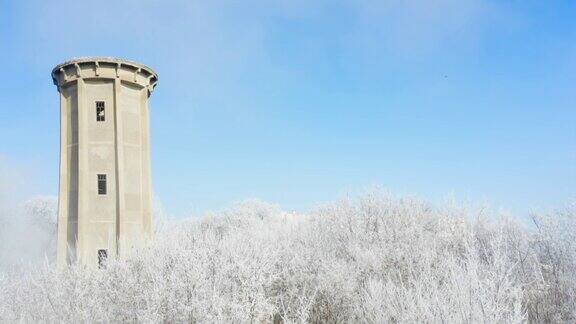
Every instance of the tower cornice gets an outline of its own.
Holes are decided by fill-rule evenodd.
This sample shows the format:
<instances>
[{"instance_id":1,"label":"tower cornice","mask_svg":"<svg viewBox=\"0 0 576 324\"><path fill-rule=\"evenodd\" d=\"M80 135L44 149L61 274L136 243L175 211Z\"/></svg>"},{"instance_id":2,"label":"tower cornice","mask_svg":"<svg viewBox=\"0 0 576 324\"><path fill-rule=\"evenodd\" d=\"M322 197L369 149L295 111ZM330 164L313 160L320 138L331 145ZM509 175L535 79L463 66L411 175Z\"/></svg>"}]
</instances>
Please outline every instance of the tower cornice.
<instances>
[{"instance_id":1,"label":"tower cornice","mask_svg":"<svg viewBox=\"0 0 576 324\"><path fill-rule=\"evenodd\" d=\"M54 83L59 89L64 86L79 79L116 79L143 87L148 88L148 96L152 93L158 81L158 75L150 68L142 64L127 60L110 57L82 57L72 59L57 65L52 71L51 75Z\"/></svg>"}]
</instances>

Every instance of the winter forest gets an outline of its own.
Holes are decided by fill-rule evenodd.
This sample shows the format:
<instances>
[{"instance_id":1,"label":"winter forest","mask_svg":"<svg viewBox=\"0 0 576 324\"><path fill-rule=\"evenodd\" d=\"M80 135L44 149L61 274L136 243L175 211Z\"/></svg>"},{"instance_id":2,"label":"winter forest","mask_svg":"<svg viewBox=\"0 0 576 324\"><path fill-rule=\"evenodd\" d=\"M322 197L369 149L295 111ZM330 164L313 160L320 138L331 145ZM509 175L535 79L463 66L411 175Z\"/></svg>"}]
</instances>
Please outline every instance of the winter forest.
<instances>
[{"instance_id":1,"label":"winter forest","mask_svg":"<svg viewBox=\"0 0 576 324\"><path fill-rule=\"evenodd\" d=\"M528 222L488 208L449 203L439 206L414 198L398 197L376 189L359 197L343 199L301 214L286 212L271 204L255 200L240 203L231 208L196 218L180 220L167 219L160 210L156 212L155 240L148 248L127 259L109 261L105 269L89 270L74 266L60 272L54 268L57 201L52 198L36 198L17 207L2 209L0 220L0 322L260 322L267 323L322 322L411 323L465 323L576 322L576 203L568 204L548 213L534 214Z\"/></svg>"}]
</instances>

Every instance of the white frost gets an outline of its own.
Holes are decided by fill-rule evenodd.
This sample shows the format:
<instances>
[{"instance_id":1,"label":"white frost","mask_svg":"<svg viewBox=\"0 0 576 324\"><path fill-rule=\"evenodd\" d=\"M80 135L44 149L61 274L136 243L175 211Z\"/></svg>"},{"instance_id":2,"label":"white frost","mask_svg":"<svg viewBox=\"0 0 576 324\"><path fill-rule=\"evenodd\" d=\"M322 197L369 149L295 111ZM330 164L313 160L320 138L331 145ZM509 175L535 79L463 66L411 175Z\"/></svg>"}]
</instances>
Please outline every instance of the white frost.
<instances>
[{"instance_id":1,"label":"white frost","mask_svg":"<svg viewBox=\"0 0 576 324\"><path fill-rule=\"evenodd\" d=\"M386 194L375 192L353 200L343 200L302 215L284 212L275 206L258 201L247 202L230 209L198 219L161 223L154 242L150 248L129 259L110 262L104 270L89 270L74 266L60 273L50 264L27 271L11 272L0 275L0 321L47 322L270 322L277 320L287 322L362 322L379 323L450 322L520 323L529 320L535 322L576 322L576 204L548 215L534 216L536 227L528 229L507 217L482 209L447 207L437 208L418 200L394 198ZM52 219L44 212L51 209L45 206L36 208L40 221L52 228Z\"/></svg>"}]
</instances>

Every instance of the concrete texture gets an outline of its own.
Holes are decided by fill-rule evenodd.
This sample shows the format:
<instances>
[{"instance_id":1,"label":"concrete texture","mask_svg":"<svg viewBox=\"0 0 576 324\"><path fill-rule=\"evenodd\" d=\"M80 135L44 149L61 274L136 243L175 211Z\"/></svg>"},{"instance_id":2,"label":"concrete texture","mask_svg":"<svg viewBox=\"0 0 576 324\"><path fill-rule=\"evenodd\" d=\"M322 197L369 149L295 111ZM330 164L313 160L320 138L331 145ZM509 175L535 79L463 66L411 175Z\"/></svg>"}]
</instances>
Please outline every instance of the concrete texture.
<instances>
[{"instance_id":1,"label":"concrete texture","mask_svg":"<svg viewBox=\"0 0 576 324\"><path fill-rule=\"evenodd\" d=\"M149 118L148 99L157 83L158 77L154 71L141 64L113 58L96 57L74 59L56 66L52 72L52 77L60 92L61 128L60 180L58 223L58 245L57 262L60 267L76 262L91 267L98 267L100 255L104 249L107 257L126 256L150 240L152 233L152 219ZM98 194L98 175L106 175L106 194ZM96 102L104 102L104 121L98 121Z\"/></svg>"}]
</instances>

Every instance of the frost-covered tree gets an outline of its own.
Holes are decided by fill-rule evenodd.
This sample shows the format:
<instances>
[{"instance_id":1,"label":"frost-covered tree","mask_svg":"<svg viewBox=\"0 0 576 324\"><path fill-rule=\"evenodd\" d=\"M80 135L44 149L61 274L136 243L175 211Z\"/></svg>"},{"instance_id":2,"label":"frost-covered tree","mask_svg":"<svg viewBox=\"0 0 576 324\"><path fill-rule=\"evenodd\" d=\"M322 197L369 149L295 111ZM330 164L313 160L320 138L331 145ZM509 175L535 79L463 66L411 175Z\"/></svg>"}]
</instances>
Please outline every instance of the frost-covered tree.
<instances>
[{"instance_id":1,"label":"frost-covered tree","mask_svg":"<svg viewBox=\"0 0 576 324\"><path fill-rule=\"evenodd\" d=\"M276 206L259 201L249 201L203 218L163 222L158 228L155 240L148 248L126 259L108 261L106 269L92 270L74 266L59 272L50 264L23 271L0 274L0 321L49 322L103 321L184 322L366 322L371 323L454 322L574 322L576 318L576 205L552 213L534 216L535 228L528 228L510 218L485 208L437 207L415 199L393 197L382 192L374 192L356 199L338 201L305 214L286 213ZM38 208L37 213L41 215L50 208Z\"/></svg>"}]
</instances>

